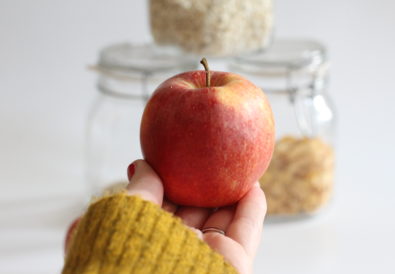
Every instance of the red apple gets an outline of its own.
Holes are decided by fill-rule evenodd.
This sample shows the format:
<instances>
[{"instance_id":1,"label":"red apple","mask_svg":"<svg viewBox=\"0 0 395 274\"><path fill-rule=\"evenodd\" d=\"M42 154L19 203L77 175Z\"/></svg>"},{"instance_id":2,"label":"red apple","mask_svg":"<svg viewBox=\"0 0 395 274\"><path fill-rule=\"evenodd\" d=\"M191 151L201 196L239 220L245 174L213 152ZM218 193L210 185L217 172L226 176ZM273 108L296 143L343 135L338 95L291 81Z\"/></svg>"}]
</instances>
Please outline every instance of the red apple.
<instances>
[{"instance_id":1,"label":"red apple","mask_svg":"<svg viewBox=\"0 0 395 274\"><path fill-rule=\"evenodd\" d=\"M182 73L171 78L162 83L153 94L147 104L142 117L140 137L142 151L145 159L159 175L163 181L166 198L177 204L183 205L205 207L218 207L233 204L243 197L246 193L262 175L270 162L274 146L274 123L271 108L262 90L241 76L232 73L224 72L209 71L205 64L206 71L194 71Z\"/></svg>"},{"instance_id":2,"label":"red apple","mask_svg":"<svg viewBox=\"0 0 395 274\"><path fill-rule=\"evenodd\" d=\"M68 250L69 249L71 240L75 233L75 230L80 221L81 217L79 217L72 222L67 231L66 234L65 240L64 247L65 254L67 254Z\"/></svg>"}]
</instances>

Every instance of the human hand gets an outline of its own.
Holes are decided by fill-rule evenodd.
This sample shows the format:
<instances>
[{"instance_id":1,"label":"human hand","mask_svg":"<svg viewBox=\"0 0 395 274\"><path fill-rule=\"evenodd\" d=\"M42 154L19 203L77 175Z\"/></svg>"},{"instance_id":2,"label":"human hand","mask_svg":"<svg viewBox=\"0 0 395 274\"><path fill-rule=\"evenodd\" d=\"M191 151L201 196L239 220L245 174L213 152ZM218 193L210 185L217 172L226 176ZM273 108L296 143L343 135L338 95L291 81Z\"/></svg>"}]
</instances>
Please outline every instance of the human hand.
<instances>
[{"instance_id":1,"label":"human hand","mask_svg":"<svg viewBox=\"0 0 395 274\"><path fill-rule=\"evenodd\" d=\"M159 177L151 167L144 160L137 160L130 165L128 169L128 176L130 182L127 187L127 191L129 195L137 195L160 206L164 209L183 219L184 224L192 228L198 235L203 240L212 248L219 253L242 274L252 272L252 265L258 245L259 245L262 232L264 217L266 213L266 202L263 192L258 184L254 185L250 191L235 205L221 208L215 210L207 208L203 208L186 206L178 206L164 199L164 194L163 185ZM210 228L217 228L211 231ZM224 234L218 232L224 232Z\"/></svg>"}]
</instances>

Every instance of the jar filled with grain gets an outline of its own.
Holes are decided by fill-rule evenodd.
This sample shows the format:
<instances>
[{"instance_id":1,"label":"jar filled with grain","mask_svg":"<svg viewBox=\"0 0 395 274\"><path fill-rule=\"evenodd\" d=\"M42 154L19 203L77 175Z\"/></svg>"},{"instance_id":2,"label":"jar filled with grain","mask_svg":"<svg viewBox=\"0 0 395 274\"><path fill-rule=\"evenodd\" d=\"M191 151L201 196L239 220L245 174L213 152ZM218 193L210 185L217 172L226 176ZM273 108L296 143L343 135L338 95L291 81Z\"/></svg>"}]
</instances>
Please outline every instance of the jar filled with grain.
<instances>
[{"instance_id":1,"label":"jar filled with grain","mask_svg":"<svg viewBox=\"0 0 395 274\"><path fill-rule=\"evenodd\" d=\"M270 49L264 52L246 55L234 58L229 65L229 70L244 75L263 89L267 95L272 106L276 124L276 131L277 141L270 166L260 180L260 184L266 195L268 206L268 214L280 218L310 215L317 212L325 206L332 197L334 178L334 141L335 119L334 106L327 91L328 77L328 60L326 51L323 45L315 41L297 40L284 40L280 39L274 41Z\"/></svg>"},{"instance_id":2,"label":"jar filled with grain","mask_svg":"<svg viewBox=\"0 0 395 274\"><path fill-rule=\"evenodd\" d=\"M149 0L149 8L151 32L155 42L160 45L171 45L176 46L189 53L207 56L229 56L264 48L268 45L271 37L273 24L272 7L272 0L183 0Z\"/></svg>"}]
</instances>

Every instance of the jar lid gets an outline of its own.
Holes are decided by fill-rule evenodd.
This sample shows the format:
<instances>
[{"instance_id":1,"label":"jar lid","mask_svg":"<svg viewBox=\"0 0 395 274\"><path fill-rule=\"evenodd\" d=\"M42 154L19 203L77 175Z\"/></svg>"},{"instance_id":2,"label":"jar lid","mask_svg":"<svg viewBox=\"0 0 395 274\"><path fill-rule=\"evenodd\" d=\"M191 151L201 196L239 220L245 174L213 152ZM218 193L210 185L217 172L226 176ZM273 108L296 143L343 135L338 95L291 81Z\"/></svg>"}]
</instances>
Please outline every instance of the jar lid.
<instances>
[{"instance_id":1,"label":"jar lid","mask_svg":"<svg viewBox=\"0 0 395 274\"><path fill-rule=\"evenodd\" d=\"M307 69L311 71L317 70L327 59L325 46L318 42L309 40L293 39L275 39L270 47L266 50L253 53L246 55L238 56L233 59L229 66L232 71L236 71L265 76L273 76L277 77L282 76L287 76L290 72L297 70L303 70Z\"/></svg>"},{"instance_id":2,"label":"jar lid","mask_svg":"<svg viewBox=\"0 0 395 274\"><path fill-rule=\"evenodd\" d=\"M183 54L175 48L169 47L163 47L152 44L139 44L121 43L117 44L111 45L101 50L99 60L97 67L100 70L108 71L125 74L152 74L164 72L171 70L183 71L196 69L198 63L194 57Z\"/></svg>"},{"instance_id":3,"label":"jar lid","mask_svg":"<svg viewBox=\"0 0 395 274\"><path fill-rule=\"evenodd\" d=\"M292 39L276 39L270 47L266 50L235 57L229 62L229 70L244 75L260 86L265 92L272 93L280 93L291 94L302 91L311 92L320 92L326 88L328 75L328 65L326 49L321 43L312 40Z\"/></svg>"}]
</instances>

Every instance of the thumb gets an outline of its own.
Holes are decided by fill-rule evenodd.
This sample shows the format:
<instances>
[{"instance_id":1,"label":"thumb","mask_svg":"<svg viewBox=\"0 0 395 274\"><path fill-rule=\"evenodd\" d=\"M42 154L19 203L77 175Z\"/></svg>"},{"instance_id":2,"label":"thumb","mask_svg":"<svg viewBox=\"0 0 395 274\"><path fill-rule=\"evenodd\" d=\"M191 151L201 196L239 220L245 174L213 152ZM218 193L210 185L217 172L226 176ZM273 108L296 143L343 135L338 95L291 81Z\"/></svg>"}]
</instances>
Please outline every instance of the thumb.
<instances>
[{"instance_id":1,"label":"thumb","mask_svg":"<svg viewBox=\"0 0 395 274\"><path fill-rule=\"evenodd\" d=\"M129 183L127 187L127 193L130 195L134 195L139 196L143 199L150 201L160 206L162 205L163 199L163 185L161 180L155 171L143 160L137 160L128 166L128 173Z\"/></svg>"}]
</instances>

